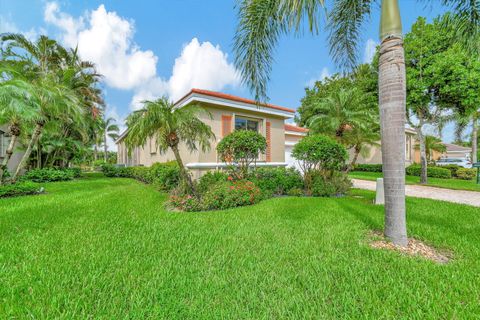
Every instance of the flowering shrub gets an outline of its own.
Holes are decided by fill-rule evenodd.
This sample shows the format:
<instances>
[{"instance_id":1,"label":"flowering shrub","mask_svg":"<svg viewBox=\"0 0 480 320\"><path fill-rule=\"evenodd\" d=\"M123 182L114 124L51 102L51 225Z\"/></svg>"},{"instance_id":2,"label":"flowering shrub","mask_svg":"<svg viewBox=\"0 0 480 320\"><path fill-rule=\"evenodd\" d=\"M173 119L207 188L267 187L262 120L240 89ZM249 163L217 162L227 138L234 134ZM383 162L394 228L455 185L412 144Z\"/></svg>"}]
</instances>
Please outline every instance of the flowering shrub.
<instances>
[{"instance_id":1,"label":"flowering shrub","mask_svg":"<svg viewBox=\"0 0 480 320\"><path fill-rule=\"evenodd\" d=\"M477 173L475 169L462 168L458 168L456 172L456 175L458 179L467 180L471 180L476 177Z\"/></svg>"},{"instance_id":2,"label":"flowering shrub","mask_svg":"<svg viewBox=\"0 0 480 320\"><path fill-rule=\"evenodd\" d=\"M246 180L240 180L236 181L232 181L220 182L212 186L203 196L201 200L201 205L204 210L224 209L254 204L258 202L262 199L262 195L261 191L253 182Z\"/></svg>"},{"instance_id":3,"label":"flowering shrub","mask_svg":"<svg viewBox=\"0 0 480 320\"><path fill-rule=\"evenodd\" d=\"M282 167L276 168L270 168L258 168L249 174L249 180L255 183L262 191L266 197L273 195L286 195L292 189L297 188L303 188L303 179L299 171L293 168L286 168Z\"/></svg>"}]
</instances>

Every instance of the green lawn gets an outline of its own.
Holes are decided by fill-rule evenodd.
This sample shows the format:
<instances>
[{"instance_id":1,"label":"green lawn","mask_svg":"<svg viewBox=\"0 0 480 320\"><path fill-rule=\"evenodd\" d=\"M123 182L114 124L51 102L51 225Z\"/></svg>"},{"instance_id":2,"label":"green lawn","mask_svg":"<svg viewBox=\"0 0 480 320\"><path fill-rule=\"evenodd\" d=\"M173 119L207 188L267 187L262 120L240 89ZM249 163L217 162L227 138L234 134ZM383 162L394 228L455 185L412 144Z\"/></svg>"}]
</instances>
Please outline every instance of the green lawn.
<instances>
[{"instance_id":1,"label":"green lawn","mask_svg":"<svg viewBox=\"0 0 480 320\"><path fill-rule=\"evenodd\" d=\"M445 179L433 178L428 178L428 186L432 186L437 187L444 188L461 190L480 191L480 185L476 184L476 180ZM375 181L377 178L381 178L384 175L380 172L366 172L354 171L349 173L349 176L352 178ZM414 176L406 176L406 184L419 184L420 180L420 177Z\"/></svg>"},{"instance_id":2,"label":"green lawn","mask_svg":"<svg viewBox=\"0 0 480 320\"><path fill-rule=\"evenodd\" d=\"M271 199L254 206L231 210L201 213L171 213L164 210L163 205L166 195L159 193L152 187L127 179L110 179L93 176L83 180L46 184L48 194L0 200L0 319L102 318L107 319L143 318L158 319L245 319L355 318L372 319L386 318L457 319L474 318L480 314L480 210L473 207L413 198L407 200L409 233L439 248L454 251L454 260L446 265L439 265L421 258L406 257L396 252L371 249L366 242L369 230L382 228L383 208L371 204L373 192L353 191L352 196L343 198L281 198Z\"/></svg>"}]
</instances>

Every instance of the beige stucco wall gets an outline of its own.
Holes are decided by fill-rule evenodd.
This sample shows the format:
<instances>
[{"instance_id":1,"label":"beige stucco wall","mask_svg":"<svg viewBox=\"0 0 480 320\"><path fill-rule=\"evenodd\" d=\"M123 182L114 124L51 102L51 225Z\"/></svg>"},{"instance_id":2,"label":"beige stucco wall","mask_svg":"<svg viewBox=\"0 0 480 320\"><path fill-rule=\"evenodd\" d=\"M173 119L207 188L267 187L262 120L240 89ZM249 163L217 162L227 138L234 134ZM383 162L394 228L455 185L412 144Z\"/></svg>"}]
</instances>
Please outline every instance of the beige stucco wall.
<instances>
[{"instance_id":1,"label":"beige stucco wall","mask_svg":"<svg viewBox=\"0 0 480 320\"><path fill-rule=\"evenodd\" d=\"M232 121L231 128L233 129L236 116L251 118L259 121L260 125L259 132L266 137L266 123L270 121L271 157L271 162L285 162L285 143L284 120L283 118L264 114L260 112L245 111L211 104L201 104L208 113L202 113L199 117L202 121L210 126L215 135L215 139L211 141L211 147L209 151L205 152L192 152L187 149L185 145L181 144L179 149L183 160L186 165L196 163L213 163L220 162L217 154L216 147L222 138L222 116L232 116ZM161 154L154 148L155 144L154 141L148 141L145 146L132 152L132 156L127 160L126 149L122 140L118 145L118 163L121 164L150 166L154 163L175 160L172 152L168 150L165 154ZM196 177L202 174L202 170L192 169L192 173ZM262 155L260 160L265 161L266 157Z\"/></svg>"},{"instance_id":2,"label":"beige stucco wall","mask_svg":"<svg viewBox=\"0 0 480 320\"><path fill-rule=\"evenodd\" d=\"M378 146L371 146L368 156L359 155L357 160L357 164L382 164L382 155L380 141ZM405 162L407 166L415 162L415 151L414 147L415 143L415 135L407 131L406 136L406 157ZM354 150L350 148L349 153L350 161L354 155Z\"/></svg>"}]
</instances>

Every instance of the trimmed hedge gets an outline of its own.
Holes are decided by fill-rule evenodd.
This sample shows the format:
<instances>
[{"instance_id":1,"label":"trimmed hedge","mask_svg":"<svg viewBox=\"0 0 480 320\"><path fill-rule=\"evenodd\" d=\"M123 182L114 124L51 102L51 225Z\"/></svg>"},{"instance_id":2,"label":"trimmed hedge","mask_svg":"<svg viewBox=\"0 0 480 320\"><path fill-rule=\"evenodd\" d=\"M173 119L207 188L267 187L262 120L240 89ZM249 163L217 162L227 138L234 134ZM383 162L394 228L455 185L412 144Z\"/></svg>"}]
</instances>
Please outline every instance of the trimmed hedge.
<instances>
[{"instance_id":1,"label":"trimmed hedge","mask_svg":"<svg viewBox=\"0 0 480 320\"><path fill-rule=\"evenodd\" d=\"M42 169L34 169L29 171L21 177L21 181L30 181L42 183L43 182L48 182L65 181L72 180L81 176L81 168L44 168Z\"/></svg>"},{"instance_id":2,"label":"trimmed hedge","mask_svg":"<svg viewBox=\"0 0 480 320\"><path fill-rule=\"evenodd\" d=\"M452 177L451 171L449 169L445 169L441 167L434 167L432 166L427 168L427 176L429 177L436 178L451 179ZM406 168L406 173L407 175L416 176L420 176L421 174L421 166L419 165L414 164Z\"/></svg>"},{"instance_id":3,"label":"trimmed hedge","mask_svg":"<svg viewBox=\"0 0 480 320\"><path fill-rule=\"evenodd\" d=\"M119 177L132 178L148 184L154 184L159 190L168 191L177 186L180 180L180 172L177 163L173 161L172 162L162 163L156 163L149 167L119 167L109 164L105 164L101 166L102 171L106 177Z\"/></svg>"},{"instance_id":4,"label":"trimmed hedge","mask_svg":"<svg viewBox=\"0 0 480 320\"><path fill-rule=\"evenodd\" d=\"M441 166L441 168L442 168L450 170L452 178L453 177L457 177L457 173L458 169L463 168L457 165L451 164L453 165L449 165Z\"/></svg>"},{"instance_id":5,"label":"trimmed hedge","mask_svg":"<svg viewBox=\"0 0 480 320\"><path fill-rule=\"evenodd\" d=\"M27 182L22 182L14 184L4 185L0 186L0 198L13 197L26 195L30 195L39 193L41 189L38 184L32 182L26 181Z\"/></svg>"},{"instance_id":6,"label":"trimmed hedge","mask_svg":"<svg viewBox=\"0 0 480 320\"><path fill-rule=\"evenodd\" d=\"M272 168L264 167L266 168L258 168L249 174L248 179L261 189L265 196L278 195L287 195L291 189L303 188L304 184L302 176L299 171L293 168L286 168L282 167Z\"/></svg>"},{"instance_id":7,"label":"trimmed hedge","mask_svg":"<svg viewBox=\"0 0 480 320\"><path fill-rule=\"evenodd\" d=\"M382 172L382 164L356 164L354 167L354 171L373 172Z\"/></svg>"},{"instance_id":8,"label":"trimmed hedge","mask_svg":"<svg viewBox=\"0 0 480 320\"><path fill-rule=\"evenodd\" d=\"M456 171L456 175L458 179L467 180L471 180L475 178L477 174L477 170L475 169L461 168L461 167Z\"/></svg>"}]
</instances>

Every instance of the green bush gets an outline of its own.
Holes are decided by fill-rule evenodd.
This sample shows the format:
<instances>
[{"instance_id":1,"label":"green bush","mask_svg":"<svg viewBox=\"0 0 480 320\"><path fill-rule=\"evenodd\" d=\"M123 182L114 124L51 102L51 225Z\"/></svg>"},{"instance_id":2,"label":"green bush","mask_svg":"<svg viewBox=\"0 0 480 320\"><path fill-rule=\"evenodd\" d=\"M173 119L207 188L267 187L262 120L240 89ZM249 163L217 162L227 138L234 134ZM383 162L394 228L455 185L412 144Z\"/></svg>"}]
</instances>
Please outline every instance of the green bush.
<instances>
[{"instance_id":1,"label":"green bush","mask_svg":"<svg viewBox=\"0 0 480 320\"><path fill-rule=\"evenodd\" d=\"M448 179L452 178L452 175L450 170L449 169L445 169L441 167L437 167L429 166L427 169L427 177L438 178ZM421 174L421 166L419 165L414 164L406 168L406 174L412 176L420 176Z\"/></svg>"},{"instance_id":2,"label":"green bush","mask_svg":"<svg viewBox=\"0 0 480 320\"><path fill-rule=\"evenodd\" d=\"M315 172L312 176L312 183L311 194L312 196L327 197L344 195L351 188L352 184L350 180L346 174L340 172L336 172L331 176L327 176L319 172Z\"/></svg>"},{"instance_id":3,"label":"green bush","mask_svg":"<svg viewBox=\"0 0 480 320\"><path fill-rule=\"evenodd\" d=\"M477 174L477 170L475 169L461 168L461 167L456 171L456 175L458 179L467 180L471 180L475 178Z\"/></svg>"},{"instance_id":4,"label":"green bush","mask_svg":"<svg viewBox=\"0 0 480 320\"><path fill-rule=\"evenodd\" d=\"M295 145L293 149L292 155L295 159L299 160L302 168L305 174L312 170L333 171L337 171L343 169L348 158L348 153L344 146L340 144L331 138L321 135L314 135L312 136L306 136Z\"/></svg>"},{"instance_id":5,"label":"green bush","mask_svg":"<svg viewBox=\"0 0 480 320\"><path fill-rule=\"evenodd\" d=\"M138 166L134 167L119 167L109 164L103 164L101 167L105 176L110 177L119 177L132 178L148 184L154 184L159 190L168 191L174 188L180 182L180 171L177 164L174 162L160 163L156 163L149 167Z\"/></svg>"},{"instance_id":6,"label":"green bush","mask_svg":"<svg viewBox=\"0 0 480 320\"><path fill-rule=\"evenodd\" d=\"M371 172L382 172L382 164L356 164L354 167L354 171Z\"/></svg>"},{"instance_id":7,"label":"green bush","mask_svg":"<svg viewBox=\"0 0 480 320\"><path fill-rule=\"evenodd\" d=\"M289 196L295 197L299 197L304 196L304 190L300 188L293 188L289 190L287 194Z\"/></svg>"},{"instance_id":8,"label":"green bush","mask_svg":"<svg viewBox=\"0 0 480 320\"><path fill-rule=\"evenodd\" d=\"M299 171L293 168L276 167L278 168L267 167L263 168L258 168L249 174L248 179L253 182L260 188L265 195L286 195L292 188L303 188L303 179Z\"/></svg>"},{"instance_id":9,"label":"green bush","mask_svg":"<svg viewBox=\"0 0 480 320\"><path fill-rule=\"evenodd\" d=\"M234 173L241 178L245 178L251 165L254 164L259 155L265 153L267 144L265 138L257 132L248 130L236 130L224 137L217 145L217 150L221 160L229 164L234 171Z\"/></svg>"},{"instance_id":10,"label":"green bush","mask_svg":"<svg viewBox=\"0 0 480 320\"><path fill-rule=\"evenodd\" d=\"M39 185L35 183L28 181L24 181L26 182L22 182L14 184L4 185L0 186L0 198L11 197L12 197L35 194L39 193L41 189Z\"/></svg>"},{"instance_id":11,"label":"green bush","mask_svg":"<svg viewBox=\"0 0 480 320\"><path fill-rule=\"evenodd\" d=\"M259 202L262 198L261 190L252 182L247 180L239 180L237 181L230 181L220 182L212 186L208 191L204 193L201 199L201 206L202 210L211 210L224 209L249 205Z\"/></svg>"},{"instance_id":12,"label":"green bush","mask_svg":"<svg viewBox=\"0 0 480 320\"><path fill-rule=\"evenodd\" d=\"M210 171L206 173L199 179L197 189L200 194L203 194L208 191L211 187L219 182L224 182L228 180L229 176L227 173L220 171Z\"/></svg>"},{"instance_id":13,"label":"green bush","mask_svg":"<svg viewBox=\"0 0 480 320\"><path fill-rule=\"evenodd\" d=\"M42 168L44 169L34 169L29 171L24 175L23 175L21 179L22 181L45 182L66 181L74 179L77 173L78 172L71 169L69 169Z\"/></svg>"},{"instance_id":14,"label":"green bush","mask_svg":"<svg viewBox=\"0 0 480 320\"><path fill-rule=\"evenodd\" d=\"M82 173L82 169L78 167L71 167L73 168L68 168L65 170L71 171L73 173L74 177L74 178L78 178L80 177Z\"/></svg>"},{"instance_id":15,"label":"green bush","mask_svg":"<svg viewBox=\"0 0 480 320\"><path fill-rule=\"evenodd\" d=\"M451 171L451 176L453 177L457 177L457 170L461 168L460 166L453 164L449 165L441 166L441 168L447 169Z\"/></svg>"}]
</instances>

